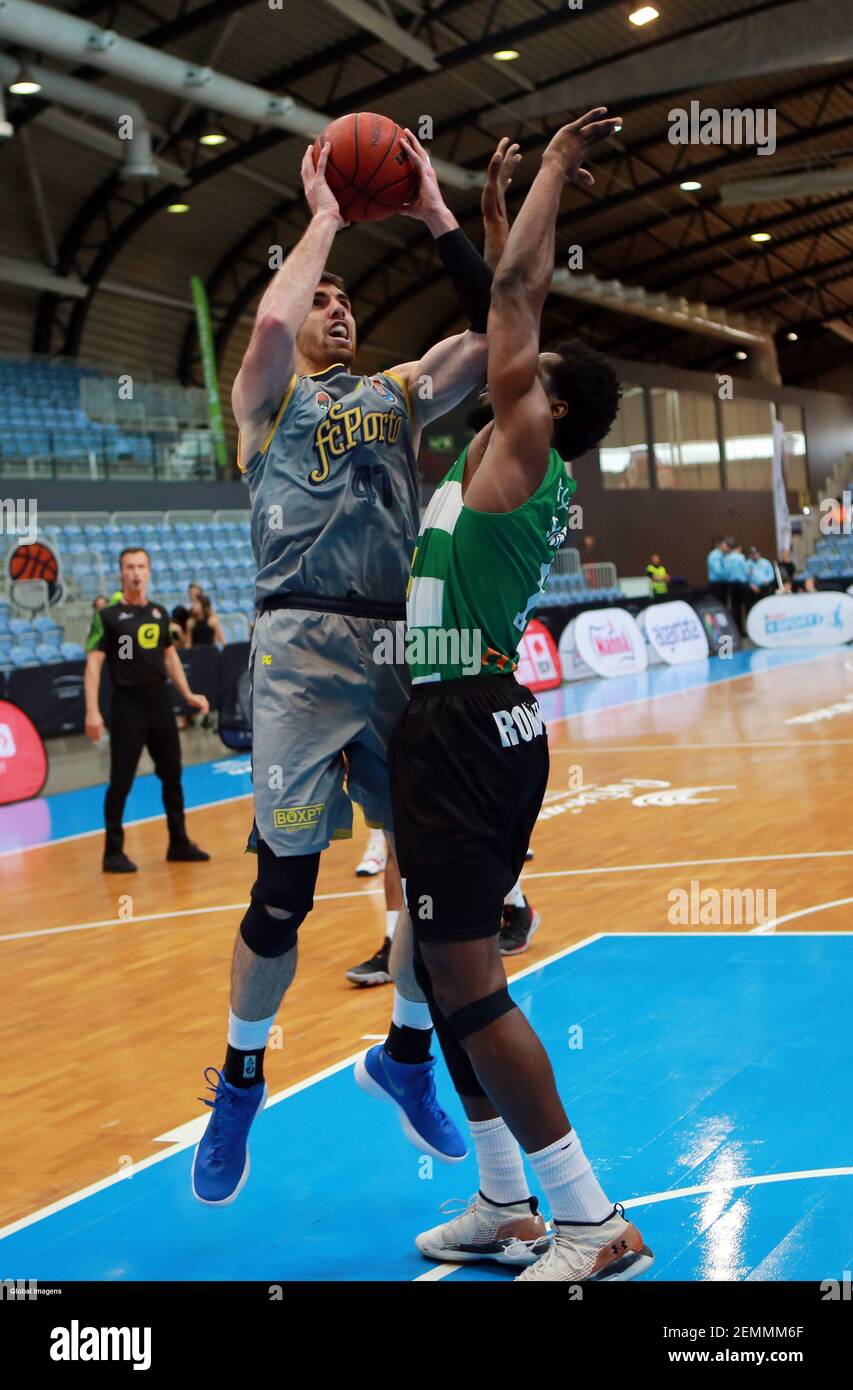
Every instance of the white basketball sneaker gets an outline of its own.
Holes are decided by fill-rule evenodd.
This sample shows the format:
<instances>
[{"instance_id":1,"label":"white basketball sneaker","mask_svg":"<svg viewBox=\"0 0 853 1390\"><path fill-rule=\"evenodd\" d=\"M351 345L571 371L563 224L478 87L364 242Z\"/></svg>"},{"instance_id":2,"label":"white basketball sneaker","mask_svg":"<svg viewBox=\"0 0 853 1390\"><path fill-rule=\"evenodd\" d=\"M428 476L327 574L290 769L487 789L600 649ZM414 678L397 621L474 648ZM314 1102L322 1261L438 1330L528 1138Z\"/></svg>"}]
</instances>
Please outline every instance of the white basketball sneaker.
<instances>
[{"instance_id":1,"label":"white basketball sneaker","mask_svg":"<svg viewBox=\"0 0 853 1390\"><path fill-rule=\"evenodd\" d=\"M356 869L356 876L375 876L385 871L387 860L387 848L384 834L381 830L371 831L366 849L363 857Z\"/></svg>"},{"instance_id":2,"label":"white basketball sneaker","mask_svg":"<svg viewBox=\"0 0 853 1390\"><path fill-rule=\"evenodd\" d=\"M530 1265L546 1252L551 1237L547 1224L539 1213L537 1199L533 1197L513 1205L496 1205L478 1193L465 1204L462 1212L449 1221L417 1236L415 1243L420 1252L428 1258L458 1263L487 1259L510 1265ZM441 1210L449 1214L459 1199L452 1199L442 1205Z\"/></svg>"},{"instance_id":3,"label":"white basketball sneaker","mask_svg":"<svg viewBox=\"0 0 853 1390\"><path fill-rule=\"evenodd\" d=\"M553 1223L554 1237L549 1248L539 1260L517 1276L517 1280L566 1282L599 1281L627 1281L645 1272L653 1264L654 1254L645 1244L639 1230L625 1219L618 1205L606 1221L597 1225Z\"/></svg>"}]
</instances>

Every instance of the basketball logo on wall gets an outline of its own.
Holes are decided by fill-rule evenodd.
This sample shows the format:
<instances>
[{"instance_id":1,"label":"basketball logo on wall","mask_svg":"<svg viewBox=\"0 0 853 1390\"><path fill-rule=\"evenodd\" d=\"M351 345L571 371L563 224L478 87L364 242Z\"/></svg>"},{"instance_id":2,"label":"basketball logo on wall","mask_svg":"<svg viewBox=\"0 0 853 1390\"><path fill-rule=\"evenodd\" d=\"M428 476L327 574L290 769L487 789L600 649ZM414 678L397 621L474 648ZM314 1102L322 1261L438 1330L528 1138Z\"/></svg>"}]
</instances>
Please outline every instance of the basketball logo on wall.
<instances>
[{"instance_id":1,"label":"basketball logo on wall","mask_svg":"<svg viewBox=\"0 0 853 1390\"><path fill-rule=\"evenodd\" d=\"M60 579L59 559L52 546L43 540L22 542L13 548L7 558L7 570L10 579L15 586L27 581L43 581L47 584L48 604L52 605L60 601L64 592ZM24 597L25 591L15 587L12 594L15 601L22 606L30 606Z\"/></svg>"}]
</instances>

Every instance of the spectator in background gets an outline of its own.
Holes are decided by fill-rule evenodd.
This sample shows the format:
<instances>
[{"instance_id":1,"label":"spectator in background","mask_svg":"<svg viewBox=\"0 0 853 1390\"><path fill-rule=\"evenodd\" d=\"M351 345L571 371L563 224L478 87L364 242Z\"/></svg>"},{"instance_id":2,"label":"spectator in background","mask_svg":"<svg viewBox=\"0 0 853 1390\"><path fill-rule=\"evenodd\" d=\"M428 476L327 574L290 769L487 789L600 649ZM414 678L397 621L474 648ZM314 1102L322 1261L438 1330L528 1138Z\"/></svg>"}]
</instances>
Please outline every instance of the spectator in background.
<instances>
[{"instance_id":1,"label":"spectator in background","mask_svg":"<svg viewBox=\"0 0 853 1390\"><path fill-rule=\"evenodd\" d=\"M93 610L97 612L104 607L107 606L110 601L105 595L99 595L94 598L92 605Z\"/></svg>"},{"instance_id":2,"label":"spectator in background","mask_svg":"<svg viewBox=\"0 0 853 1390\"><path fill-rule=\"evenodd\" d=\"M754 546L750 548L747 566L749 591L747 597L747 609L751 608L759 599L768 595L775 591L776 585L776 576L773 564L770 560L762 556L758 548Z\"/></svg>"},{"instance_id":3,"label":"spectator in background","mask_svg":"<svg viewBox=\"0 0 853 1390\"><path fill-rule=\"evenodd\" d=\"M796 567L791 558L791 553L789 549L784 549L780 553L777 563L782 577L783 585L783 589L788 583L793 588Z\"/></svg>"},{"instance_id":4,"label":"spectator in background","mask_svg":"<svg viewBox=\"0 0 853 1390\"><path fill-rule=\"evenodd\" d=\"M664 596L668 593L670 577L658 554L654 552L650 558L650 562L646 568L646 572L652 583L653 592L655 596Z\"/></svg>"},{"instance_id":5,"label":"spectator in background","mask_svg":"<svg viewBox=\"0 0 853 1390\"><path fill-rule=\"evenodd\" d=\"M582 559L583 563L590 563L594 562L594 553L597 543L594 535L589 534L583 537L583 554Z\"/></svg>"},{"instance_id":6,"label":"spectator in background","mask_svg":"<svg viewBox=\"0 0 853 1390\"><path fill-rule=\"evenodd\" d=\"M189 646L209 646L215 643L221 647L226 646L226 641L219 618L214 612L209 596L200 591L193 599L190 614L187 623L187 637Z\"/></svg>"},{"instance_id":7,"label":"spectator in background","mask_svg":"<svg viewBox=\"0 0 853 1390\"><path fill-rule=\"evenodd\" d=\"M817 579L810 574L805 580L803 587L803 592L814 593L819 592L819 587Z\"/></svg>"},{"instance_id":8,"label":"spectator in background","mask_svg":"<svg viewBox=\"0 0 853 1390\"><path fill-rule=\"evenodd\" d=\"M728 551L728 541L722 537L716 537L707 558L707 576L709 589L720 602L725 603L727 595L727 583L725 571L725 557Z\"/></svg>"},{"instance_id":9,"label":"spectator in background","mask_svg":"<svg viewBox=\"0 0 853 1390\"><path fill-rule=\"evenodd\" d=\"M196 582L194 582L189 584L187 589L190 606L196 598L203 593L202 585Z\"/></svg>"},{"instance_id":10,"label":"spectator in background","mask_svg":"<svg viewBox=\"0 0 853 1390\"><path fill-rule=\"evenodd\" d=\"M176 605L172 611L169 628L174 645L179 648L185 648L190 645L187 633L187 625L190 614L189 609L182 605Z\"/></svg>"},{"instance_id":11,"label":"spectator in background","mask_svg":"<svg viewBox=\"0 0 853 1390\"><path fill-rule=\"evenodd\" d=\"M728 590L728 605L738 627L743 634L743 613L749 592L749 575L742 545L729 537L726 542L727 550L724 559L724 575Z\"/></svg>"}]
</instances>

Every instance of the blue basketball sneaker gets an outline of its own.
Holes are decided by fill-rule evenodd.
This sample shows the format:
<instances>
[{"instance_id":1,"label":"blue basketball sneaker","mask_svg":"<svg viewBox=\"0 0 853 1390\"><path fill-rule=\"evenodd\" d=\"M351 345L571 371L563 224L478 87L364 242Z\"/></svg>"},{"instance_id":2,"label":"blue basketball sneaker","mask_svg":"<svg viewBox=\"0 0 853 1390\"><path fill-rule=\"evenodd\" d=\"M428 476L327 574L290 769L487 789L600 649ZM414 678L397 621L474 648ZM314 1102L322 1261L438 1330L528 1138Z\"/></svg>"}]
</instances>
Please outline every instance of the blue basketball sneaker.
<instances>
[{"instance_id":1,"label":"blue basketball sneaker","mask_svg":"<svg viewBox=\"0 0 853 1390\"><path fill-rule=\"evenodd\" d=\"M421 1152L429 1154L443 1162L459 1162L467 1156L466 1142L455 1123L437 1101L434 1078L435 1059L415 1064L398 1063L391 1058L382 1044L378 1044L369 1049L356 1063L354 1071L356 1082L367 1094L396 1106L405 1137Z\"/></svg>"},{"instance_id":2,"label":"blue basketball sneaker","mask_svg":"<svg viewBox=\"0 0 853 1390\"><path fill-rule=\"evenodd\" d=\"M266 1084L262 1081L251 1087L242 1089L232 1086L214 1067L207 1067L204 1074L209 1089L214 1092L214 1100L201 1098L212 1111L204 1134L196 1149L192 1169L192 1190L197 1200L207 1205L228 1205L236 1199L249 1177L250 1163L247 1140L250 1126L266 1100ZM211 1072L216 1079L216 1086L208 1080Z\"/></svg>"}]
</instances>

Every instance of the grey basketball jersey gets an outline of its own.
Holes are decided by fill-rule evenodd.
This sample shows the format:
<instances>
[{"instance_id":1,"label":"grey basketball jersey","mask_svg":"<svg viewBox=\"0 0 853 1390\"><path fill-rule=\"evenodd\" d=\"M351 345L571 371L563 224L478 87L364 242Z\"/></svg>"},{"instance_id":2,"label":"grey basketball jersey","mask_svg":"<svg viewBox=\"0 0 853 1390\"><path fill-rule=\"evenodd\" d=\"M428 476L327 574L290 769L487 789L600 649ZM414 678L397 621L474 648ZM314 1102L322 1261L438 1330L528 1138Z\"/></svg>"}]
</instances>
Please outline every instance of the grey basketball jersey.
<instances>
[{"instance_id":1,"label":"grey basketball jersey","mask_svg":"<svg viewBox=\"0 0 853 1390\"><path fill-rule=\"evenodd\" d=\"M368 377L352 375L343 364L335 364L321 373L292 378L275 422L261 449L246 463L252 510L251 531L254 556L257 566L256 605L277 594L403 605L419 523L419 488L408 393L402 380L385 371Z\"/></svg>"}]
</instances>

